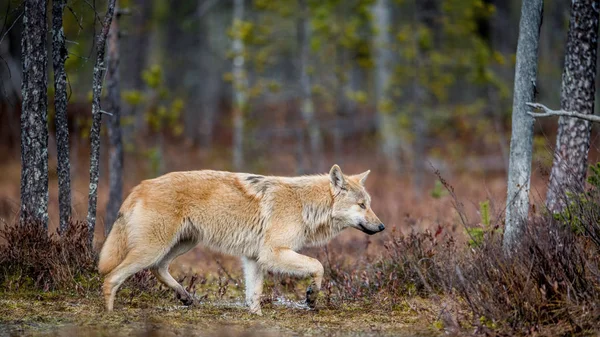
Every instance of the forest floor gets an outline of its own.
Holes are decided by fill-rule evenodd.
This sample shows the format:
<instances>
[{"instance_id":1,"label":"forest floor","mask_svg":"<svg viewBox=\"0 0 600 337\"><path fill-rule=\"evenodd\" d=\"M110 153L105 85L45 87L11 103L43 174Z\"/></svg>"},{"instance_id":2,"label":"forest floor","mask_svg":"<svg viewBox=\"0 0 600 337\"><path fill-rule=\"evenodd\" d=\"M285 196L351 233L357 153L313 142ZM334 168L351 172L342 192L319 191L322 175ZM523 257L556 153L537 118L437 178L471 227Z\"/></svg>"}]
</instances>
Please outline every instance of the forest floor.
<instances>
[{"instance_id":1,"label":"forest floor","mask_svg":"<svg viewBox=\"0 0 600 337\"><path fill-rule=\"evenodd\" d=\"M151 294L125 289L118 294L114 313L105 313L99 292L80 292L84 294L57 292L30 292L0 293L0 336L28 335L65 336L174 336L182 335L201 336L399 336L439 335L443 333L431 323L435 319L428 300L414 298L392 307L384 307L376 305L364 305L363 301L333 306L321 304L316 310L309 310L295 300L283 299L295 296L280 297L263 305L263 316L251 315L242 304L243 296L240 285L227 289L220 299L206 298L189 307L181 306L172 294Z\"/></svg>"}]
</instances>

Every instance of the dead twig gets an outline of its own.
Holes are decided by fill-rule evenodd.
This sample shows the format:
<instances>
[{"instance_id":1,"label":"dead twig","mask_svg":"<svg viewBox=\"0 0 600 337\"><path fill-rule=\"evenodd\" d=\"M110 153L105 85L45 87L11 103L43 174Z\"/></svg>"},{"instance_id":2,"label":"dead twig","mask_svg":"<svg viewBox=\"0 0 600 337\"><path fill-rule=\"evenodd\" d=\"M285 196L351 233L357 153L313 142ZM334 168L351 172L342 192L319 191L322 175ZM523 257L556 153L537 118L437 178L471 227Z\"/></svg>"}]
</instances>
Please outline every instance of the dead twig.
<instances>
[{"instance_id":1,"label":"dead twig","mask_svg":"<svg viewBox=\"0 0 600 337\"><path fill-rule=\"evenodd\" d=\"M553 110L540 103L526 103L526 105L535 109L543 110L544 112L540 113L536 113L528 111L527 113L531 116L535 118L541 117L560 116L570 117L577 118L593 122L600 122L600 116L593 115L576 112L561 110Z\"/></svg>"}]
</instances>

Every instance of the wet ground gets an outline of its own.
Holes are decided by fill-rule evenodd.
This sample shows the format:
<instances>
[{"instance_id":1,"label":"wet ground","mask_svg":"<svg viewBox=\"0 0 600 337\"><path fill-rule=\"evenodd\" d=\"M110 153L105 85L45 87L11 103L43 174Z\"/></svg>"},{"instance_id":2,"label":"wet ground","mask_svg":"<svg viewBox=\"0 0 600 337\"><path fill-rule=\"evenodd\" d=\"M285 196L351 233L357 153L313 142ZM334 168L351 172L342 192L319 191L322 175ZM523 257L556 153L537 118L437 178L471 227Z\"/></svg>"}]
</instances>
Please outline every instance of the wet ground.
<instances>
[{"instance_id":1,"label":"wet ground","mask_svg":"<svg viewBox=\"0 0 600 337\"><path fill-rule=\"evenodd\" d=\"M418 336L440 335L440 331L433 328L427 315L426 305L415 301L403 303L392 307L366 306L352 303L310 311L299 302L281 297L263 306L263 316L250 315L237 299L208 300L189 307L180 306L170 297L159 299L141 295L121 297L112 313L104 312L99 296L85 296L45 293L19 295L0 293L0 336L34 335L55 336Z\"/></svg>"}]
</instances>

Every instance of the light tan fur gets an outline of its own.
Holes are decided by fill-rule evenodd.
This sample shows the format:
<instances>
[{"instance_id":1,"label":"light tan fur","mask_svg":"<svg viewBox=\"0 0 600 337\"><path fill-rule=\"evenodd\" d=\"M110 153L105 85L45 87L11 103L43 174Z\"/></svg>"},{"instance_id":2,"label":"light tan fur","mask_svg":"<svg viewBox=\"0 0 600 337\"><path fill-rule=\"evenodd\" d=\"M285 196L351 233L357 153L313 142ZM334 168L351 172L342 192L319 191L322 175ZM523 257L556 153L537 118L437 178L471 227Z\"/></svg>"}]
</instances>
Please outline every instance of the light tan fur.
<instances>
[{"instance_id":1,"label":"light tan fur","mask_svg":"<svg viewBox=\"0 0 600 337\"><path fill-rule=\"evenodd\" d=\"M264 272L269 271L312 277L313 281L307 292L307 304L313 308L323 279L323 267L318 260L296 253L304 246L324 244L346 228L353 227L372 235L385 228L370 207L371 199L363 186L369 171L359 175L345 176L335 164L328 175L293 177L277 177L215 171L174 172L151 180L144 181L134 188L121 207L118 217L101 251L98 271L105 276L103 288L107 310L111 312L118 287L130 276L143 269L150 269L159 280L175 291L184 304L192 304L192 298L168 272L168 266L173 259L200 244L221 252L242 257L246 287L246 300L251 312L259 314Z\"/></svg>"}]
</instances>

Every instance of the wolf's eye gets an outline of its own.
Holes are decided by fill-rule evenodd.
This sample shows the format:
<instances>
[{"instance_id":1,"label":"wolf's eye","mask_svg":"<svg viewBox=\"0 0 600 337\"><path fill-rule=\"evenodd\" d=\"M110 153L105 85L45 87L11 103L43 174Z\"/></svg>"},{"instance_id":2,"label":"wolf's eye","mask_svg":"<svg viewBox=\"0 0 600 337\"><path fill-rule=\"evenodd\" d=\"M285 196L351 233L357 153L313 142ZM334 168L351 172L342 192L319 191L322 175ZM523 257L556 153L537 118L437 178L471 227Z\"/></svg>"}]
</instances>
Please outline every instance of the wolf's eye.
<instances>
[{"instance_id":1,"label":"wolf's eye","mask_svg":"<svg viewBox=\"0 0 600 337\"><path fill-rule=\"evenodd\" d=\"M362 209L366 209L366 207L364 203L359 203L359 205Z\"/></svg>"}]
</instances>

